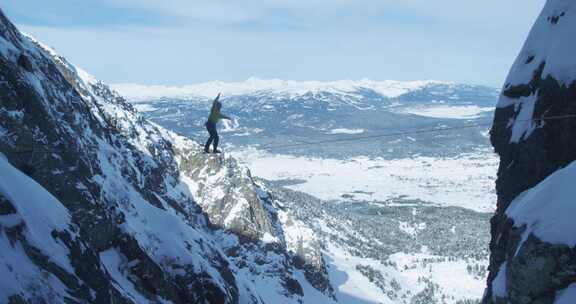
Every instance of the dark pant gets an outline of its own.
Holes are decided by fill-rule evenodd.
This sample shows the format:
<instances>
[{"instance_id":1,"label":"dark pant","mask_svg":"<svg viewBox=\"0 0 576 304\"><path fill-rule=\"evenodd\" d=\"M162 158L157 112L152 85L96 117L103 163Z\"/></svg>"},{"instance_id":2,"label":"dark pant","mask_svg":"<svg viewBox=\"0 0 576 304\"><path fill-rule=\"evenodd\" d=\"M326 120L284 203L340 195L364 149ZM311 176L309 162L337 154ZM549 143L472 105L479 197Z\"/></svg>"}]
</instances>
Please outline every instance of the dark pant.
<instances>
[{"instance_id":1,"label":"dark pant","mask_svg":"<svg viewBox=\"0 0 576 304\"><path fill-rule=\"evenodd\" d=\"M217 132L216 126L217 125L210 121L207 121L205 125L210 136L209 137L205 145L204 149L205 151L209 151L209 147L213 142L213 147L214 151L216 151L218 146L219 140L219 136Z\"/></svg>"}]
</instances>

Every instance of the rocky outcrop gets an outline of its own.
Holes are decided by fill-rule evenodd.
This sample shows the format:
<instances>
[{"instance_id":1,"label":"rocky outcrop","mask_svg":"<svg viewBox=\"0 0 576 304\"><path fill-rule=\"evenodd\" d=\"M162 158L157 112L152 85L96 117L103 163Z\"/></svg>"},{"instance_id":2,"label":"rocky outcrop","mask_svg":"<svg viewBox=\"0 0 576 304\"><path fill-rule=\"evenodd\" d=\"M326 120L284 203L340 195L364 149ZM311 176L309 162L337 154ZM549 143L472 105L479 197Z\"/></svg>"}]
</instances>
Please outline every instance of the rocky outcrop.
<instances>
[{"instance_id":1,"label":"rocky outcrop","mask_svg":"<svg viewBox=\"0 0 576 304\"><path fill-rule=\"evenodd\" d=\"M0 13L0 148L3 168L0 183L0 269L18 279L0 281L0 302L21 303L143 303L147 302L192 303L278 303L307 302L311 287L284 244L282 230L271 204L261 197L248 171L231 160L210 159L198 153L198 145L148 122L115 92L34 39L23 35ZM31 204L50 209L31 218L26 211ZM23 188L41 194L40 198L18 197ZM15 183L4 174L9 171L19 182ZM57 222L62 224L49 226L40 224ZM200 174L214 170L216 175ZM265 284L259 281L265 276Z\"/></svg>"},{"instance_id":2,"label":"rocky outcrop","mask_svg":"<svg viewBox=\"0 0 576 304\"><path fill-rule=\"evenodd\" d=\"M292 254L291 258L296 268L303 270L308 281L312 286L328 295L333 296L334 290L330 283L325 260L322 251L324 247L321 243L319 237L311 225L305 223L296 216L302 210L295 210L299 208L291 198L288 198L275 188L273 189L263 180L259 180L258 186L261 191L258 191L260 199L265 201L271 212L276 224L276 230L280 232L284 247Z\"/></svg>"},{"instance_id":3,"label":"rocky outcrop","mask_svg":"<svg viewBox=\"0 0 576 304\"><path fill-rule=\"evenodd\" d=\"M491 141L501 160L496 187L498 196L497 210L491 222L492 239L490 244L491 256L487 288L484 303L554 303L557 293L575 281L576 251L567 244L558 244L545 239L532 231L526 231L528 225L516 222L508 213L512 203L517 202L516 208L522 208L522 196L527 196L530 192L522 193L536 186L559 169L567 166L576 159L576 61L573 56L574 46L572 37L576 34L576 5L573 1L549 0L535 24L522 51L513 66L502 92L491 132Z\"/></svg>"},{"instance_id":4,"label":"rocky outcrop","mask_svg":"<svg viewBox=\"0 0 576 304\"><path fill-rule=\"evenodd\" d=\"M239 238L239 242L225 247L225 251L230 253L230 258L236 262L241 269L252 264L260 265L260 269L252 268L259 276L281 276L286 287L296 291L301 290L299 283L286 276L291 270L287 267L277 263L279 254L283 260L289 260L291 265L304 272L306 279L313 287L329 296L333 295L321 249L321 244L311 228L294 217L285 205L283 198L272 193L262 181L256 182L248 169L239 165L235 159L221 155L204 154L199 145L181 144L177 140L174 147L181 170L186 176L185 181L213 226L235 233ZM265 254L255 254L254 247L260 241L265 243Z\"/></svg>"},{"instance_id":5,"label":"rocky outcrop","mask_svg":"<svg viewBox=\"0 0 576 304\"><path fill-rule=\"evenodd\" d=\"M255 184L248 169L240 166L231 158L226 158L221 155L214 155L206 154L197 149L185 149L178 149L178 153L181 157L180 166L182 170L191 180L193 194L200 203L202 208L209 218L211 223L255 240L260 240L264 237L282 239L281 231L277 231L274 226L273 214L266 209L266 203L258 195L258 188Z\"/></svg>"}]
</instances>

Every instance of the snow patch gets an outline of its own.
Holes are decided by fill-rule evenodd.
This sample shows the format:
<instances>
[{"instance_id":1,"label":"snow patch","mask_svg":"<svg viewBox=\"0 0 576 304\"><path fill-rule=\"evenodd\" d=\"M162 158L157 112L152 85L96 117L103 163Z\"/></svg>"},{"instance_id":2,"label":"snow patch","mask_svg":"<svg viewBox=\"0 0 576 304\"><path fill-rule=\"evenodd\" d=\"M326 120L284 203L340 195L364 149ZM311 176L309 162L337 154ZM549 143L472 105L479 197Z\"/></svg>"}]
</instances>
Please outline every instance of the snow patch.
<instances>
[{"instance_id":1,"label":"snow patch","mask_svg":"<svg viewBox=\"0 0 576 304\"><path fill-rule=\"evenodd\" d=\"M129 275L126 273L127 265L127 259L114 248L112 248L100 253L100 258L104 266L114 281L114 284L117 289L122 292L124 296L138 303L146 303L150 301L137 291L133 282L128 279Z\"/></svg>"},{"instance_id":2,"label":"snow patch","mask_svg":"<svg viewBox=\"0 0 576 304\"><path fill-rule=\"evenodd\" d=\"M26 238L29 243L41 250L59 265L70 273L74 273L74 269L70 264L67 257L69 253L68 249L51 235L53 231L66 231L71 225L71 218L67 209L51 194L40 185L26 175L15 168L8 162L3 154L0 160L0 193L13 204L16 209L18 214L26 224Z\"/></svg>"},{"instance_id":3,"label":"snow patch","mask_svg":"<svg viewBox=\"0 0 576 304\"><path fill-rule=\"evenodd\" d=\"M336 129L332 129L330 132L330 134L361 134L365 132L365 130L363 129L352 129L342 128L338 128Z\"/></svg>"},{"instance_id":4,"label":"snow patch","mask_svg":"<svg viewBox=\"0 0 576 304\"><path fill-rule=\"evenodd\" d=\"M501 265L497 275L495 279L494 279L492 283L493 293L494 297L507 297L506 276L507 267L507 263L506 262Z\"/></svg>"},{"instance_id":5,"label":"snow patch","mask_svg":"<svg viewBox=\"0 0 576 304\"><path fill-rule=\"evenodd\" d=\"M157 110L158 109L149 104L134 104L134 107L140 112L149 112Z\"/></svg>"},{"instance_id":6,"label":"snow patch","mask_svg":"<svg viewBox=\"0 0 576 304\"><path fill-rule=\"evenodd\" d=\"M401 110L400 112L408 114L412 114L420 116L436 118L461 119L472 119L479 118L484 113L490 112L494 110L493 108L485 107L480 107L475 105L461 106L450 106L447 105L443 106L433 106L410 108L406 108Z\"/></svg>"},{"instance_id":7,"label":"snow patch","mask_svg":"<svg viewBox=\"0 0 576 304\"><path fill-rule=\"evenodd\" d=\"M555 304L571 304L576 303L576 284L572 284L566 288L562 290L557 292L556 299L554 303Z\"/></svg>"},{"instance_id":8,"label":"snow patch","mask_svg":"<svg viewBox=\"0 0 576 304\"><path fill-rule=\"evenodd\" d=\"M467 264L465 260L448 261L443 257L425 254L416 254L398 253L390 256L389 263L384 264L380 261L373 259L355 256L335 245L329 244L326 249L325 255L328 263L328 271L336 292L338 303L352 304L361 303L400 303L400 299L408 291L412 297L426 287L426 280L430 280L436 284L443 294L453 301L481 298L485 283L483 278L476 278L467 271ZM399 290L392 288L386 292L377 286L358 270L357 266L367 266L381 273L387 282L395 282L403 289ZM390 292L396 293L396 297L390 298Z\"/></svg>"},{"instance_id":9,"label":"snow patch","mask_svg":"<svg viewBox=\"0 0 576 304\"><path fill-rule=\"evenodd\" d=\"M510 142L517 143L521 140L527 138L533 132L535 128L535 124L533 120L533 115L536 102L536 95L530 95L532 96L518 98L516 105L519 109L518 115L516 117L512 127L512 133L511 137Z\"/></svg>"},{"instance_id":10,"label":"snow patch","mask_svg":"<svg viewBox=\"0 0 576 304\"><path fill-rule=\"evenodd\" d=\"M564 244L572 247L576 245L576 235L572 232L576 231L576 222L573 217L576 212L576 206L574 199L576 196L576 187L574 187L574 180L576 180L576 162L573 162L567 167L557 171L533 188L526 191L518 196L511 204L506 211L506 215L513 219L516 227L526 225L525 235L533 234L543 241L555 244Z\"/></svg>"}]
</instances>

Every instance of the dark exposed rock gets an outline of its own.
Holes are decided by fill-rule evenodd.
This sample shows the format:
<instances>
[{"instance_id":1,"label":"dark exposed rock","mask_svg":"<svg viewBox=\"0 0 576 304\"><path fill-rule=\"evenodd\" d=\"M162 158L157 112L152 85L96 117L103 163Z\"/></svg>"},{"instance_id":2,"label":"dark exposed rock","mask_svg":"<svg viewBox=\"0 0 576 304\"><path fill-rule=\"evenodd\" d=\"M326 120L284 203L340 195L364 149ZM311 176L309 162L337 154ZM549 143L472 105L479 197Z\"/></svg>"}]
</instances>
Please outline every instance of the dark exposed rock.
<instances>
[{"instance_id":1,"label":"dark exposed rock","mask_svg":"<svg viewBox=\"0 0 576 304\"><path fill-rule=\"evenodd\" d=\"M28 163L23 163L23 164L19 166L19 170L25 174L31 177L33 177L33 176L36 171L35 167L32 164Z\"/></svg>"},{"instance_id":2,"label":"dark exposed rock","mask_svg":"<svg viewBox=\"0 0 576 304\"><path fill-rule=\"evenodd\" d=\"M535 186L548 176L560 168L564 167L576 159L576 141L572 139L576 134L576 120L564 119L546 121L544 125L534 131L529 138L518 143L510 143L511 131L503 125L495 125L491 132L491 139L496 151L500 156L501 161L496 186L498 197L496 213L491 221L492 230L490 274L488 279L489 283L494 279L501 264L509 258L506 253L511 250L516 250L511 238L512 222L504 213L514 198L524 191ZM537 95L537 100L534 112L534 118L540 118L571 115L576 115L576 83L566 86L549 76L543 80L533 89ZM513 107L497 109L495 116L495 121L504 121L516 114Z\"/></svg>"},{"instance_id":3,"label":"dark exposed rock","mask_svg":"<svg viewBox=\"0 0 576 304\"><path fill-rule=\"evenodd\" d=\"M5 215L12 214L16 213L16 210L12 204L1 194L0 195L0 216Z\"/></svg>"},{"instance_id":4,"label":"dark exposed rock","mask_svg":"<svg viewBox=\"0 0 576 304\"><path fill-rule=\"evenodd\" d=\"M576 257L574 252L568 246L562 245L553 245L545 243L533 236L530 236L520 249L516 257L508 257L511 262L508 266L507 277L507 284L509 300L513 303L521 303L523 299L529 299L533 303L553 303L555 298L556 292L565 288L572 283L576 281Z\"/></svg>"},{"instance_id":5,"label":"dark exposed rock","mask_svg":"<svg viewBox=\"0 0 576 304\"><path fill-rule=\"evenodd\" d=\"M298 281L295 280L290 278L287 278L285 282L286 286L286 287L290 293L295 294L302 296L303 295L303 291L301 286Z\"/></svg>"},{"instance_id":6,"label":"dark exposed rock","mask_svg":"<svg viewBox=\"0 0 576 304\"><path fill-rule=\"evenodd\" d=\"M563 12L558 15L549 16L547 20L552 24L555 25L559 22L561 18L565 16L565 12Z\"/></svg>"},{"instance_id":7,"label":"dark exposed rock","mask_svg":"<svg viewBox=\"0 0 576 304\"><path fill-rule=\"evenodd\" d=\"M21 54L18 58L17 62L19 66L29 72L33 72L34 69L32 64L30 60L25 54Z\"/></svg>"},{"instance_id":8,"label":"dark exposed rock","mask_svg":"<svg viewBox=\"0 0 576 304\"><path fill-rule=\"evenodd\" d=\"M575 271L576 267L576 250L567 246L547 243L532 234L524 236L525 227L516 227L514 221L506 215L506 210L518 195L535 186L556 171L576 160L576 119L570 117L576 116L576 82L561 79L549 73L542 73L546 68L546 60L557 60L557 58L546 58L546 54L533 53L536 45L527 43L531 48L522 51L519 58L525 58L529 54L526 60L519 60L512 69L511 78L532 69L532 79L526 83L507 83L502 92L502 98L511 101L509 105L497 108L491 133L491 142L500 157L500 164L496 186L498 197L496 213L491 221L491 254L487 289L483 303L553 303L556 297L556 293L576 281ZM532 98L536 100L532 117L536 126L530 134L517 140L512 140L512 127L522 108L529 105L524 104L521 98ZM568 16L563 12L546 18L547 23L538 20L534 30L544 31L565 25L560 20ZM506 262L506 297L495 297L492 284ZM545 12L555 9L555 2L549 2L545 8ZM550 45L539 45L544 53ZM536 57L540 61L538 66L533 65ZM567 37L553 37L561 40ZM508 125L501 122L512 122Z\"/></svg>"},{"instance_id":9,"label":"dark exposed rock","mask_svg":"<svg viewBox=\"0 0 576 304\"><path fill-rule=\"evenodd\" d=\"M19 295L14 295L9 297L9 300L8 304L28 304L29 302L24 299Z\"/></svg>"}]
</instances>

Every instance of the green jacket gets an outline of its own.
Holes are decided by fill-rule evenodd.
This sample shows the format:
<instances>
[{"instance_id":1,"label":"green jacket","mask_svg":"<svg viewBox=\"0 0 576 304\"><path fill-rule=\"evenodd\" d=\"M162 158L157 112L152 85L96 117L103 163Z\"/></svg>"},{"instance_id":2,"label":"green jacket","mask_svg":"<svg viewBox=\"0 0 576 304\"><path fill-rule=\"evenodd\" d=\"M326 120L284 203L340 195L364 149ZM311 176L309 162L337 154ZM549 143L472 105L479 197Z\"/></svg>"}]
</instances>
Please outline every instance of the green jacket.
<instances>
[{"instance_id":1,"label":"green jacket","mask_svg":"<svg viewBox=\"0 0 576 304\"><path fill-rule=\"evenodd\" d=\"M216 98L213 103L210 114L208 120L213 123L216 124L221 119L226 119L230 120L231 118L225 115L220 112L221 104L218 100L218 98Z\"/></svg>"}]
</instances>

